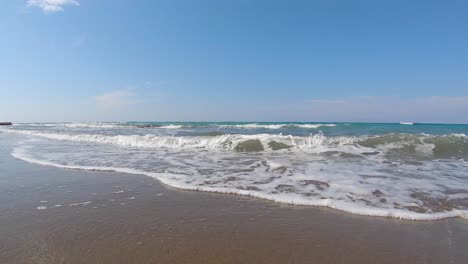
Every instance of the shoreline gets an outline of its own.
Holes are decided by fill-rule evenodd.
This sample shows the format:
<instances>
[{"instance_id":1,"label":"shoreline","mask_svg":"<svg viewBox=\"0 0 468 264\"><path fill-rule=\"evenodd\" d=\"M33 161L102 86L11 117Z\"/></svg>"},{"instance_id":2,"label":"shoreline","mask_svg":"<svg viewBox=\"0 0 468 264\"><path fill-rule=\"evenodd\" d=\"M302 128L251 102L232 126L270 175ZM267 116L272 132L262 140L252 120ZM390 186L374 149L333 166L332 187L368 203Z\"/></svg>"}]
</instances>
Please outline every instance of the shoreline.
<instances>
[{"instance_id":1,"label":"shoreline","mask_svg":"<svg viewBox=\"0 0 468 264\"><path fill-rule=\"evenodd\" d=\"M201 192L219 194L243 196L275 203L294 206L315 207L323 208L338 211L342 213L360 216L386 218L407 221L436 221L456 218L468 221L468 216L464 216L460 215L458 210L452 210L448 217L447 212L443 212L430 214L419 214L416 218L413 212L407 212L413 216L402 217L396 216L388 213L388 210L381 210L381 213L374 208L373 214L368 214L357 211L352 211L348 209L344 209L347 205L343 205L341 209L339 206L330 205L328 201L324 201L324 203L309 203L311 204L289 202L288 200L282 200L272 196L260 195L254 192L246 190L238 190L234 193L228 189L224 190L214 190L210 188L199 187L195 188L188 185L182 185L157 176L157 174L153 173L124 168L106 167L69 166L62 165L49 162L39 161L24 157L22 157L13 151L11 155L17 159L39 166L45 166L62 169L85 171L95 171L115 173L123 173L133 175L137 175L151 178L157 181L164 186L178 190L197 192Z\"/></svg>"},{"instance_id":2,"label":"shoreline","mask_svg":"<svg viewBox=\"0 0 468 264\"><path fill-rule=\"evenodd\" d=\"M234 195L181 190L163 185L148 176L134 175L116 172L78 171L32 164L16 159L10 155L12 145L0 136L0 200L0 257L0 263L126 263L341 263L447 263L464 263L468 258L465 248L468 241L468 221L458 218L430 221L410 221L398 219L355 215L328 208L281 204L256 198Z\"/></svg>"}]
</instances>

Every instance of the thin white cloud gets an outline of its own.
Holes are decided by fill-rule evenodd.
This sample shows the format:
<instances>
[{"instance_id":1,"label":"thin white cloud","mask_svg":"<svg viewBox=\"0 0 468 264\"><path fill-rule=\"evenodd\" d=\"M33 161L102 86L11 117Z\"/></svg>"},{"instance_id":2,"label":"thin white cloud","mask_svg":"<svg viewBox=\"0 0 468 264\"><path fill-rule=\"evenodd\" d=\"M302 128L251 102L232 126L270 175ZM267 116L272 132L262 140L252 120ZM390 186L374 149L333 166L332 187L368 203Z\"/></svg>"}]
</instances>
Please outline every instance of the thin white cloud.
<instances>
[{"instance_id":1,"label":"thin white cloud","mask_svg":"<svg viewBox=\"0 0 468 264\"><path fill-rule=\"evenodd\" d=\"M28 0L27 2L27 6L30 7L36 7L40 8L45 12L57 12L62 11L64 10L64 6L80 6L79 2L75 0Z\"/></svg>"},{"instance_id":2,"label":"thin white cloud","mask_svg":"<svg viewBox=\"0 0 468 264\"><path fill-rule=\"evenodd\" d=\"M109 110L120 109L129 106L137 104L142 102L142 99L137 98L136 94L129 90L117 90L102 94L94 97L95 103L96 101L97 106Z\"/></svg>"}]
</instances>

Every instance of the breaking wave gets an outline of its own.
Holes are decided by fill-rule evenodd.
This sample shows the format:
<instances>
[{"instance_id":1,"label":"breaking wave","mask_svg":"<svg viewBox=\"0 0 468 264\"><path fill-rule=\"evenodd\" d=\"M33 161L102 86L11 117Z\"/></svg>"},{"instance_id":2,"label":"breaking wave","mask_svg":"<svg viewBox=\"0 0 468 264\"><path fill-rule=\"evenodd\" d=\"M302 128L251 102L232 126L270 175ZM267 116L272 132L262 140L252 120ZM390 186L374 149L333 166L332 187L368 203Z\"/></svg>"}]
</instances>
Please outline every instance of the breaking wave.
<instances>
[{"instance_id":1,"label":"breaking wave","mask_svg":"<svg viewBox=\"0 0 468 264\"><path fill-rule=\"evenodd\" d=\"M400 153L432 155L438 157L464 156L468 155L468 141L465 134L434 135L420 134L388 134L377 136L361 136L357 137L349 136L327 137L320 133L308 136L301 136L262 134L247 135L237 134L225 134L210 136L163 136L150 134L144 135L117 135L113 136L96 134L80 134L56 133L26 130L7 130L7 132L36 136L56 140L62 140L78 142L85 142L143 148L199 149L229 149L248 152L270 150L278 150L322 152L339 147L346 148L359 148L363 151L379 150L386 151L391 149Z\"/></svg>"},{"instance_id":2,"label":"breaking wave","mask_svg":"<svg viewBox=\"0 0 468 264\"><path fill-rule=\"evenodd\" d=\"M252 129L273 129L292 128L296 127L299 128L312 129L316 129L322 127L334 127L337 125L335 124L264 124L253 123L249 124L237 124L223 125L219 125L220 127L231 128Z\"/></svg>"}]
</instances>

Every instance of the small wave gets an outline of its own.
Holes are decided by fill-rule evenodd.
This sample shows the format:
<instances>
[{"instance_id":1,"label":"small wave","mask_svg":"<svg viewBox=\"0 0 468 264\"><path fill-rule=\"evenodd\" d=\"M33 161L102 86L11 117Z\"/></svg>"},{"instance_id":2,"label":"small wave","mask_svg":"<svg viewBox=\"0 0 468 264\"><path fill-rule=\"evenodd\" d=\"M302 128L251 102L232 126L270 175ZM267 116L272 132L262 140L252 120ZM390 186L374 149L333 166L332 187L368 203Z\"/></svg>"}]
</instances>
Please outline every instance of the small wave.
<instances>
[{"instance_id":1,"label":"small wave","mask_svg":"<svg viewBox=\"0 0 468 264\"><path fill-rule=\"evenodd\" d=\"M370 148L374 148L398 150L398 153L403 154L425 154L438 157L443 157L464 156L468 155L468 144L467 137L463 134L432 135L422 134L403 134L391 133L385 135L365 137L361 137L357 142L358 145Z\"/></svg>"},{"instance_id":2,"label":"small wave","mask_svg":"<svg viewBox=\"0 0 468 264\"><path fill-rule=\"evenodd\" d=\"M118 128L127 127L119 123L66 123L61 125L65 126L63 127L74 128Z\"/></svg>"},{"instance_id":3,"label":"small wave","mask_svg":"<svg viewBox=\"0 0 468 264\"><path fill-rule=\"evenodd\" d=\"M33 127L57 127L76 128L122 128L127 127L127 126L121 123L117 123L91 122L87 123L86 122L82 123L22 123L18 125L20 126Z\"/></svg>"},{"instance_id":4,"label":"small wave","mask_svg":"<svg viewBox=\"0 0 468 264\"><path fill-rule=\"evenodd\" d=\"M7 132L33 136L56 140L61 140L79 142L87 142L145 148L195 148L218 149L235 149L240 143L251 140L259 141L263 149L271 149L271 142L275 142L287 145L293 147L298 150L303 150L307 149L319 151L321 146L342 144L340 145L355 143L356 137L326 137L322 134L311 135L307 137L284 135L256 134L252 135L226 134L215 136L163 136L148 134L143 136L139 135L122 135L110 136L98 134L82 134L56 133L27 130L3 130Z\"/></svg>"},{"instance_id":5,"label":"small wave","mask_svg":"<svg viewBox=\"0 0 468 264\"><path fill-rule=\"evenodd\" d=\"M219 125L219 127L228 128L233 128L252 129L280 129L285 127L286 126L288 125L284 124L261 124L254 123L250 124L245 124L227 125Z\"/></svg>"},{"instance_id":6,"label":"small wave","mask_svg":"<svg viewBox=\"0 0 468 264\"><path fill-rule=\"evenodd\" d=\"M334 127L337 125L335 124L294 124L296 125L292 125L294 126L302 128L309 128L314 129L322 127Z\"/></svg>"},{"instance_id":7,"label":"small wave","mask_svg":"<svg viewBox=\"0 0 468 264\"><path fill-rule=\"evenodd\" d=\"M392 150L401 154L416 155L429 155L439 157L455 157L468 155L468 140L464 134L433 135L419 134L388 134L377 136L347 136L327 137L321 133L308 136L301 136L261 134L246 135L242 134L229 134L194 136L164 136L151 134L143 135L117 135L113 136L97 134L65 133L57 133L28 130L2 129L2 131L45 138L55 140L62 140L78 142L87 142L125 146L129 147L150 148L194 149L198 148L213 149L226 149L246 151L256 151L286 149L290 151L304 151L318 153L338 149L350 149L354 152L358 152L357 148L365 152L372 152L376 149L386 152Z\"/></svg>"},{"instance_id":8,"label":"small wave","mask_svg":"<svg viewBox=\"0 0 468 264\"><path fill-rule=\"evenodd\" d=\"M232 128L253 129L271 129L271 130L287 128L291 128L298 127L296 128L314 129L322 127L334 127L337 125L335 124L264 124L253 123L249 124L245 124L227 125L218 125L221 127L228 128Z\"/></svg>"},{"instance_id":9,"label":"small wave","mask_svg":"<svg viewBox=\"0 0 468 264\"><path fill-rule=\"evenodd\" d=\"M414 125L414 123L410 122L400 122L401 125Z\"/></svg>"},{"instance_id":10,"label":"small wave","mask_svg":"<svg viewBox=\"0 0 468 264\"><path fill-rule=\"evenodd\" d=\"M160 127L160 128L169 129L180 129L186 127L183 125L177 125L171 124L169 125L165 125Z\"/></svg>"},{"instance_id":11,"label":"small wave","mask_svg":"<svg viewBox=\"0 0 468 264\"><path fill-rule=\"evenodd\" d=\"M452 133L449 135L456 137L463 138L467 138L468 139L468 137L465 135L467 134L461 133Z\"/></svg>"},{"instance_id":12,"label":"small wave","mask_svg":"<svg viewBox=\"0 0 468 264\"><path fill-rule=\"evenodd\" d=\"M127 128L151 128L172 129L179 129L183 128L190 127L189 125L169 124L165 125L166 124L147 124L119 123L113 123L103 122L105 123L97 122L91 122L89 123L26 123L20 124L20 126L33 127L58 127L73 128L71 129L78 128L87 128L104 129Z\"/></svg>"},{"instance_id":13,"label":"small wave","mask_svg":"<svg viewBox=\"0 0 468 264\"><path fill-rule=\"evenodd\" d=\"M166 129L176 129L189 128L192 126L188 125L169 124L168 125L160 124L134 124L132 123L128 125L130 126L140 128L147 128Z\"/></svg>"},{"instance_id":14,"label":"small wave","mask_svg":"<svg viewBox=\"0 0 468 264\"><path fill-rule=\"evenodd\" d=\"M322 127L334 127L338 125L334 124L315 124L293 123L271 124L254 123L242 124L219 124L215 123L197 124L186 123L182 124L148 123L131 123L103 122L79 122L77 123L22 123L21 126L40 127L55 127L78 128L112 129L113 128L148 128L171 129L178 129L198 127L209 126L214 126L224 128L253 129L265 129L274 130L288 128L316 129Z\"/></svg>"}]
</instances>

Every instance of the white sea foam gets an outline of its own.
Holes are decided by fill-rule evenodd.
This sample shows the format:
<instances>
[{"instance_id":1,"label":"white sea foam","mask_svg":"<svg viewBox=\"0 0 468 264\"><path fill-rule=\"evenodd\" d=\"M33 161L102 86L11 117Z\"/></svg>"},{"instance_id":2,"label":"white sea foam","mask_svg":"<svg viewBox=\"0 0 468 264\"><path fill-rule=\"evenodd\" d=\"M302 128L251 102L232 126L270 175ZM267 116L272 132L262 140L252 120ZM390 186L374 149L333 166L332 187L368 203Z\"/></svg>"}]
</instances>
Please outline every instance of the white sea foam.
<instances>
[{"instance_id":1,"label":"white sea foam","mask_svg":"<svg viewBox=\"0 0 468 264\"><path fill-rule=\"evenodd\" d=\"M415 123L407 122L400 122L401 125L412 125Z\"/></svg>"},{"instance_id":2,"label":"white sea foam","mask_svg":"<svg viewBox=\"0 0 468 264\"><path fill-rule=\"evenodd\" d=\"M412 146L420 155L432 156L438 145L445 152L452 151L453 155L468 154L467 149L466 134L453 134L437 136L422 134L417 135L407 134L389 134L381 136L362 136L358 137L350 136L327 137L320 133L308 136L301 136L262 134L247 135L235 134L227 134L216 136L164 136L151 134L143 135L115 135L115 136L99 134L68 133L46 132L31 130L1 129L5 132L14 133L49 139L76 142L84 142L127 147L160 149L164 148L185 150L194 149L205 149L218 150L227 149L234 150L239 144L248 140L258 140L265 151L272 151L271 142L278 142L290 147L281 151L295 151L313 153L320 153L330 151L350 152L358 155L364 152L382 151L386 152L393 149L402 149Z\"/></svg>"},{"instance_id":3,"label":"white sea foam","mask_svg":"<svg viewBox=\"0 0 468 264\"><path fill-rule=\"evenodd\" d=\"M97 122L84 122L80 123L26 123L16 124L16 126L37 127L56 127L75 128L122 128L129 127L118 123L111 123L105 122L107 123Z\"/></svg>"},{"instance_id":4,"label":"white sea foam","mask_svg":"<svg viewBox=\"0 0 468 264\"><path fill-rule=\"evenodd\" d=\"M86 142L134 147L149 148L184 148L233 149L239 143L251 139L256 139L260 141L265 149L269 149L268 142L275 141L294 146L297 149L313 149L317 150L321 145L332 144L349 144L356 141L356 137L343 137L327 138L321 134L311 135L307 137L300 137L265 134L248 135L228 134L213 137L205 136L189 136L185 137L181 136L163 136L148 134L143 136L137 135L122 135L110 136L98 134L78 134L64 133L44 132L32 130L4 130L7 132L33 136L56 140L61 140L79 142Z\"/></svg>"},{"instance_id":5,"label":"white sea foam","mask_svg":"<svg viewBox=\"0 0 468 264\"><path fill-rule=\"evenodd\" d=\"M268 129L279 129L283 128L287 126L286 124L262 124L253 123L249 124L244 124L226 125L218 125L221 127L228 128L232 128L251 129L261 129L259 128Z\"/></svg>"},{"instance_id":6,"label":"white sea foam","mask_svg":"<svg viewBox=\"0 0 468 264\"><path fill-rule=\"evenodd\" d=\"M173 124L169 125L162 126L159 128L170 129L180 129L184 127L183 125L174 125Z\"/></svg>"},{"instance_id":7,"label":"white sea foam","mask_svg":"<svg viewBox=\"0 0 468 264\"><path fill-rule=\"evenodd\" d=\"M468 140L468 136L466 134L462 133L452 133L449 135L456 137L463 138L467 138Z\"/></svg>"},{"instance_id":8,"label":"white sea foam","mask_svg":"<svg viewBox=\"0 0 468 264\"><path fill-rule=\"evenodd\" d=\"M73 164L81 159L90 160L89 153L73 155L67 154L69 158L65 163L35 157L30 148L20 147L11 152L16 158L33 163L64 168L97 171L114 171L135 174L143 174L157 179L167 185L177 188L191 190L246 195L283 203L304 205L323 206L361 215L381 216L417 220L429 220L453 217L468 218L468 211L454 208L450 208L444 211L433 211L431 205L425 204L424 195L436 200L446 201L466 198L463 193L446 195L444 191L460 188L467 185L466 179L460 177L460 168L449 162L431 162L418 166L400 164L396 172L405 172L409 174L420 172L421 176L405 178L388 171L395 165L382 162L381 157L376 156L353 163L341 162L339 157L310 156L308 160L300 161L298 156L291 155L288 160L280 156L237 156L234 160L232 155L220 153L212 154L192 152L169 155L160 157L173 166L157 171L138 168L140 157L135 161L131 156L121 159L114 157L115 166L86 166ZM105 161L106 156L96 156L91 159L98 164L99 157ZM437 175L441 171L448 175L444 179ZM412 208L421 208L425 213L409 210Z\"/></svg>"},{"instance_id":9,"label":"white sea foam","mask_svg":"<svg viewBox=\"0 0 468 264\"><path fill-rule=\"evenodd\" d=\"M264 124L253 123L249 124L242 124L224 125L220 125L220 127L229 128L251 129L273 129L271 130L286 128L291 127L295 127L309 129L316 129L322 127L333 127L337 125L335 124L293 124L295 123L287 124Z\"/></svg>"},{"instance_id":10,"label":"white sea foam","mask_svg":"<svg viewBox=\"0 0 468 264\"><path fill-rule=\"evenodd\" d=\"M80 206L82 205L85 206L92 203L91 201L86 201L88 202L73 203L68 205L69 207Z\"/></svg>"},{"instance_id":11,"label":"white sea foam","mask_svg":"<svg viewBox=\"0 0 468 264\"><path fill-rule=\"evenodd\" d=\"M67 123L59 124L59 125L70 128L115 128L120 127L118 128L126 127L124 126L123 126L118 123L102 123L94 122L92 123Z\"/></svg>"},{"instance_id":12,"label":"white sea foam","mask_svg":"<svg viewBox=\"0 0 468 264\"><path fill-rule=\"evenodd\" d=\"M337 125L335 124L295 124L293 125L301 128L307 128L314 129L322 127L334 127Z\"/></svg>"}]
</instances>

